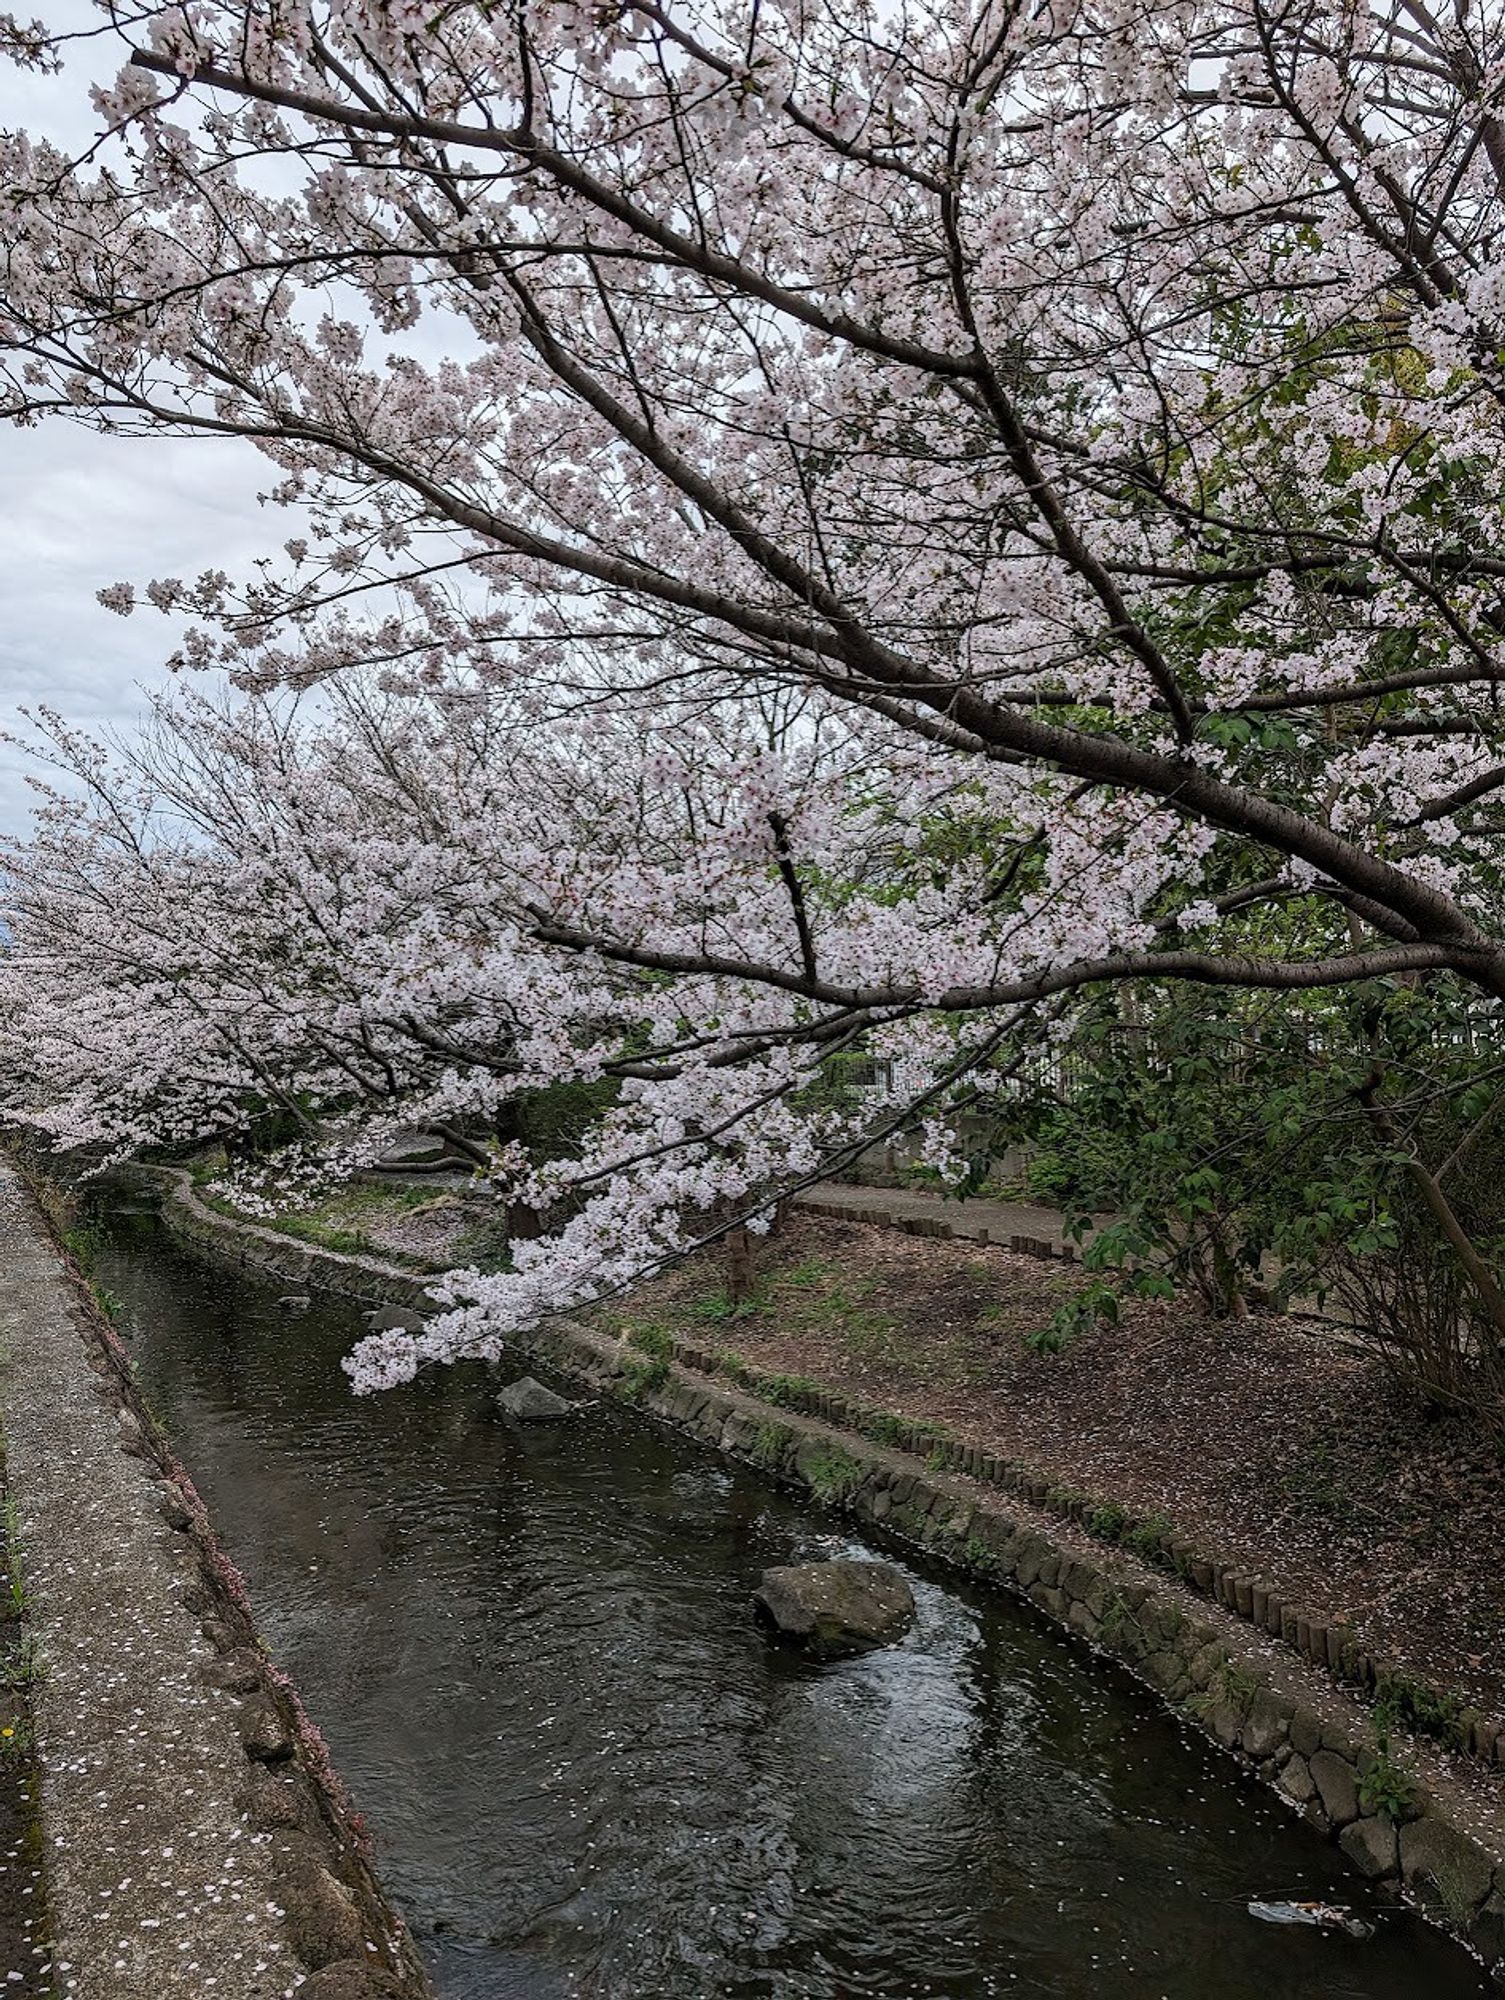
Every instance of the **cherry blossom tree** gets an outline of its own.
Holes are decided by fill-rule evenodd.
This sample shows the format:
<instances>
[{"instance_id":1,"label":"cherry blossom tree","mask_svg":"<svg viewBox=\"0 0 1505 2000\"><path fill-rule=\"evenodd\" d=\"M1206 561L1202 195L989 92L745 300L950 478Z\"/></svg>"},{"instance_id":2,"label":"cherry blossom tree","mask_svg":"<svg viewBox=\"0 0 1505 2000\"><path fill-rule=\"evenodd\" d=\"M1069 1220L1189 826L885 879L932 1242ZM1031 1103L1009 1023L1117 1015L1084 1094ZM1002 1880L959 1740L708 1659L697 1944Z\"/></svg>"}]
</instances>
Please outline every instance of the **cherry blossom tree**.
<instances>
[{"instance_id":1,"label":"cherry blossom tree","mask_svg":"<svg viewBox=\"0 0 1505 2000\"><path fill-rule=\"evenodd\" d=\"M1505 993L1498 867L1502 586L1501 14L1494 4L1116 0L1055 6L507 5L365 4L106 6L85 44L12 21L10 53L36 67L99 59L98 141L78 160L36 135L5 138L0 228L4 406L20 423L58 417L127 435L232 434L265 454L296 532L251 578L154 579L142 593L178 626L177 658L261 685L317 683L374 662L395 695L464 687L497 705L517 846L481 848L513 999L564 1070L641 1066L574 1178L575 1214L504 1278L475 1285L420 1343L364 1355L363 1383L486 1343L693 1240L692 1211L754 1205L821 1159L807 1105L821 1051L858 1039L894 1063L893 1099L917 1115L989 1082L1075 993L1148 978L1290 991L1419 976ZM803 719L768 742L756 719L776 697ZM587 822L593 786L621 823ZM129 612L141 579L105 593Z\"/></svg>"},{"instance_id":2,"label":"cherry blossom tree","mask_svg":"<svg viewBox=\"0 0 1505 2000\"><path fill-rule=\"evenodd\" d=\"M572 1254L576 1290L626 1282L720 1216L714 1235L797 1179L814 1179L930 1103L939 1137L955 1105L1008 1083L1006 1062L975 1072L1023 1013L987 1025L985 1046L915 1016L848 1006L815 1022L798 992L750 996L736 977L679 978L553 945L536 934L540 888L594 910L655 900L662 924L778 945L793 906L799 928L866 951L880 928L902 954L929 922L943 935L954 919L953 896L925 892L935 853L976 841L980 798L930 746L895 740L881 761L869 740L787 698L709 705L653 690L537 731L535 698L456 684L418 698L381 696L345 680L312 719L260 697L230 707L198 697L160 704L153 730L114 753L47 716L41 757L66 780L47 783L35 837L6 854L8 951L0 959L0 1057L13 1115L60 1144L98 1148L105 1160L237 1135L279 1109L307 1133L295 1168L337 1173L378 1155L398 1126L419 1122L467 1148L500 1197L580 1218L540 1246L518 1245L556 1289ZM540 1160L519 1143L481 1143L509 1104L564 1081L594 1085L605 1114L578 1155ZM832 1060L855 1047L890 1053L895 1073L886 1091L862 1097L832 1086ZM825 865L806 889L781 860L792 841ZM897 781L921 820L896 824L890 795Z\"/></svg>"}]
</instances>

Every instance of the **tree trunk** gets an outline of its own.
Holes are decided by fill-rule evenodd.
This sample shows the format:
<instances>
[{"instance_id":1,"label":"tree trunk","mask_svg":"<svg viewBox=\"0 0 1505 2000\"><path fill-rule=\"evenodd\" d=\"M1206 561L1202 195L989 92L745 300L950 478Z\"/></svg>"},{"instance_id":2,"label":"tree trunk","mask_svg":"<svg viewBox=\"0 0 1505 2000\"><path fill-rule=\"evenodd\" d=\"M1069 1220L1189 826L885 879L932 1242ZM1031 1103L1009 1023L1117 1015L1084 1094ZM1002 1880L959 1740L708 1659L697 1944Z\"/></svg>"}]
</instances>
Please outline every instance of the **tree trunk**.
<instances>
[{"instance_id":1,"label":"tree trunk","mask_svg":"<svg viewBox=\"0 0 1505 2000\"><path fill-rule=\"evenodd\" d=\"M728 1302L733 1309L752 1302L755 1281L755 1251L751 1234L745 1225L738 1225L729 1232L725 1240L726 1291Z\"/></svg>"}]
</instances>

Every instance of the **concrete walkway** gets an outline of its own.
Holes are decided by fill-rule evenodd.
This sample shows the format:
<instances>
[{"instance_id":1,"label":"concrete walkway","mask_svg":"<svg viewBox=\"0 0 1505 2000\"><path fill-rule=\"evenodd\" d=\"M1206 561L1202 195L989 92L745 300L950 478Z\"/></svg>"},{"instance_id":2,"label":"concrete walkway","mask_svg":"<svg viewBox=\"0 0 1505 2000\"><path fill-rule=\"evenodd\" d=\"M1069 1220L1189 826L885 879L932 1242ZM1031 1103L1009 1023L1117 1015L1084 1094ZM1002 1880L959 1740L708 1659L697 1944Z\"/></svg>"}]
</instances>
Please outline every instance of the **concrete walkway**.
<instances>
[{"instance_id":1,"label":"concrete walkway","mask_svg":"<svg viewBox=\"0 0 1505 2000\"><path fill-rule=\"evenodd\" d=\"M234 1799L247 1769L231 1694L204 1685L199 1670L213 1655L182 1595L187 1580L145 1465L121 1452L121 1426L90 1371L83 1333L60 1259L13 1167L0 1160L0 1384L8 1486L17 1512L31 1630L44 1661L32 1706L42 1771L45 1885L60 1993L76 2000L282 2000L307 1976L285 1941L266 1836L250 1832Z\"/></svg>"},{"instance_id":2,"label":"concrete walkway","mask_svg":"<svg viewBox=\"0 0 1505 2000\"><path fill-rule=\"evenodd\" d=\"M817 1214L881 1222L917 1233L967 1239L1039 1255L1076 1259L1081 1247L1065 1235L1065 1216L1059 1211L1042 1205L975 1198L951 1199L923 1190L881 1188L826 1182L795 1198L795 1205Z\"/></svg>"}]
</instances>

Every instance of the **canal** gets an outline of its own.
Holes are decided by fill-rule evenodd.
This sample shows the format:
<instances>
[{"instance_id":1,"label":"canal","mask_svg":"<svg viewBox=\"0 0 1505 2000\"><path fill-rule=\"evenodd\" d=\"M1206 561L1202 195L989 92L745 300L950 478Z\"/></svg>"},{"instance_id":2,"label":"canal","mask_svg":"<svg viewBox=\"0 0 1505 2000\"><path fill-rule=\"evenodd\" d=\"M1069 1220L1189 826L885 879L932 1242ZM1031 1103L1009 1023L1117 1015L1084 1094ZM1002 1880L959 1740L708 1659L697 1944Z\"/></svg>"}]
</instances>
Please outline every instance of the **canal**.
<instances>
[{"instance_id":1,"label":"canal","mask_svg":"<svg viewBox=\"0 0 1505 2000\"><path fill-rule=\"evenodd\" d=\"M96 1276L114 1295L144 1392L206 1499L228 1552L246 1576L265 1642L294 1679L376 1836L378 1868L411 1922L443 2000L695 2000L1057 1996L1059 2000L1459 2000L1491 1990L1465 1954L1349 1877L1335 1851L1117 1671L1070 1644L1025 1606L899 1555L920 1603L918 1629L899 1647L819 1668L769 1647L751 1619L748 1595L765 1565L838 1552L873 1553L868 1540L630 1411L599 1403L558 1429L515 1430L492 1418L484 1375L456 1370L374 1401L351 1398L338 1362L360 1330L355 1308L324 1302L299 1317L278 1310L275 1287L186 1258L150 1215L111 1213ZM1265 1896L1338 1898L1377 1920L1366 1944L1255 1922L1245 1906Z\"/></svg>"}]
</instances>

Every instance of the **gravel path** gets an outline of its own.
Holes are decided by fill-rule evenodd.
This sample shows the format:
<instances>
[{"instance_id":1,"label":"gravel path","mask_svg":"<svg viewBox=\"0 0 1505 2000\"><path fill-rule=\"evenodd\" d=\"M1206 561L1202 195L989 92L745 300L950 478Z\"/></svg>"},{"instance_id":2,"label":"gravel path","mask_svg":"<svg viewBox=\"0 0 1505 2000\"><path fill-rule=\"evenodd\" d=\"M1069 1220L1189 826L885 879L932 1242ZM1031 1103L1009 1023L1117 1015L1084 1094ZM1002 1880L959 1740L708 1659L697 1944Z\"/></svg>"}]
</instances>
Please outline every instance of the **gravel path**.
<instances>
[{"instance_id":1,"label":"gravel path","mask_svg":"<svg viewBox=\"0 0 1505 2000\"><path fill-rule=\"evenodd\" d=\"M0 1161L0 1390L9 1477L25 1560L29 1621L45 1665L33 1704L41 1764L47 1894L60 1991L81 2000L280 2000L306 1976L284 1940L264 1836L249 1831L233 1798L246 1773L233 1698L199 1679L212 1653L181 1598L186 1576L142 1461L122 1454L116 1415L98 1392L61 1262L13 1168Z\"/></svg>"}]
</instances>

